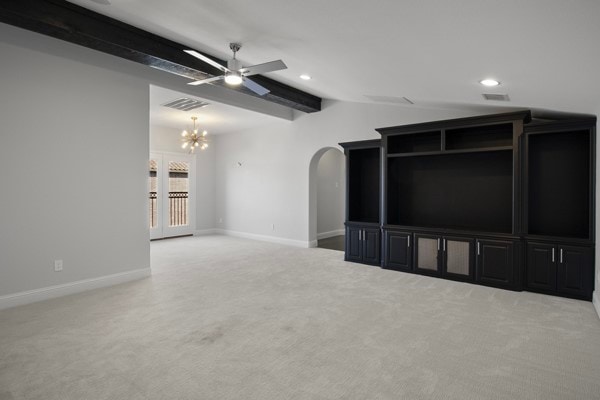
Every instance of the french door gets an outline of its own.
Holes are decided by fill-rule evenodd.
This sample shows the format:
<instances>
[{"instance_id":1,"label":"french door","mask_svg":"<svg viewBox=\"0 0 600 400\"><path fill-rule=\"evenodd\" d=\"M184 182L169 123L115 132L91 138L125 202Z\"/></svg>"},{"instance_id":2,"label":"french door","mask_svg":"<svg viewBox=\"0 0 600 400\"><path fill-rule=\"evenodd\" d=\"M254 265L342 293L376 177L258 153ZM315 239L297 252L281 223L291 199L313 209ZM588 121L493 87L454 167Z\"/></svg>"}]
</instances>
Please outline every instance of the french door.
<instances>
[{"instance_id":1,"label":"french door","mask_svg":"<svg viewBox=\"0 0 600 400\"><path fill-rule=\"evenodd\" d=\"M151 153L149 163L149 179L148 183L149 191L148 203L150 239L155 239L192 234L195 230L195 157L191 155L163 153Z\"/></svg>"}]
</instances>

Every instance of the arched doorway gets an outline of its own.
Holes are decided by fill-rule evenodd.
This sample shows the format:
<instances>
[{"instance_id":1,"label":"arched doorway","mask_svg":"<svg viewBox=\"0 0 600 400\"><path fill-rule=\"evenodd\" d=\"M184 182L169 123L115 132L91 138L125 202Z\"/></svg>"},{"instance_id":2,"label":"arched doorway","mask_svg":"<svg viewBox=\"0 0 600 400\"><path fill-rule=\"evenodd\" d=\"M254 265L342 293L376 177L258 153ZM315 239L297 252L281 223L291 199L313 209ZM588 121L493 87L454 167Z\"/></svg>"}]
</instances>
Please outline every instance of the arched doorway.
<instances>
[{"instance_id":1,"label":"arched doorway","mask_svg":"<svg viewBox=\"0 0 600 400\"><path fill-rule=\"evenodd\" d=\"M319 150L312 157L309 168L309 241L311 247L323 247L338 250L343 250L343 245L345 209L345 156L338 148L327 147Z\"/></svg>"}]
</instances>

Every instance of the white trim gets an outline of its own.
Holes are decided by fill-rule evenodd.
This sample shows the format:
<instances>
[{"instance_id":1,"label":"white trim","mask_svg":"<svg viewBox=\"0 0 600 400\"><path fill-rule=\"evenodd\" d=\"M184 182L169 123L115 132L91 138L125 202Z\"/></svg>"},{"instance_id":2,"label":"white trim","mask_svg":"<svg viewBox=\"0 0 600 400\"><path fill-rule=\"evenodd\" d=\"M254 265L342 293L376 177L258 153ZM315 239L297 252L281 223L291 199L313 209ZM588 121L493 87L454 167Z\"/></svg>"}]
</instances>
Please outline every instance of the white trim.
<instances>
[{"instance_id":1,"label":"white trim","mask_svg":"<svg viewBox=\"0 0 600 400\"><path fill-rule=\"evenodd\" d=\"M307 241L303 241L283 238L272 236L256 234L222 229L216 229L216 232L219 234L230 236L250 239L275 243L287 245L297 247L308 248L310 243Z\"/></svg>"},{"instance_id":2,"label":"white trim","mask_svg":"<svg viewBox=\"0 0 600 400\"><path fill-rule=\"evenodd\" d=\"M94 289L110 286L131 281L145 278L151 276L151 268L143 268L135 270L88 279L26 291L3 296L0 296L0 310L12 307L64 296Z\"/></svg>"},{"instance_id":3,"label":"white trim","mask_svg":"<svg viewBox=\"0 0 600 400\"><path fill-rule=\"evenodd\" d=\"M600 317L600 295L598 290L596 290L593 292L593 296L592 301L595 309L599 317Z\"/></svg>"},{"instance_id":4,"label":"white trim","mask_svg":"<svg viewBox=\"0 0 600 400\"><path fill-rule=\"evenodd\" d=\"M317 240L318 240L324 239L336 236L344 235L345 234L345 230L343 229L337 229L339 230L335 230L326 232L318 233L317 236Z\"/></svg>"},{"instance_id":5,"label":"white trim","mask_svg":"<svg viewBox=\"0 0 600 400\"><path fill-rule=\"evenodd\" d=\"M218 231L217 233L217 229L211 228L212 229L197 230L194 232L194 236L198 236L213 235L219 233Z\"/></svg>"}]
</instances>

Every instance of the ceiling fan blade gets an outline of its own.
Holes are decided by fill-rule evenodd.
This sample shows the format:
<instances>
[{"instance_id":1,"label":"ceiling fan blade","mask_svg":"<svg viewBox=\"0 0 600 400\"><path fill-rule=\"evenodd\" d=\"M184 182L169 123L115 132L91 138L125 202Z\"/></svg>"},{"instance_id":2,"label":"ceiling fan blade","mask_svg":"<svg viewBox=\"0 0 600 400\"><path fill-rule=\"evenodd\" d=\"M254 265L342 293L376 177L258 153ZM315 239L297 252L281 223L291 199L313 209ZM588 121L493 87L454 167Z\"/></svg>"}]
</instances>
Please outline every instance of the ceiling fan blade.
<instances>
[{"instance_id":1,"label":"ceiling fan blade","mask_svg":"<svg viewBox=\"0 0 600 400\"><path fill-rule=\"evenodd\" d=\"M247 88L251 90L261 96L262 96L270 92L269 90L249 79L244 77L243 80L242 84Z\"/></svg>"},{"instance_id":2,"label":"ceiling fan blade","mask_svg":"<svg viewBox=\"0 0 600 400\"><path fill-rule=\"evenodd\" d=\"M230 70L224 66L202 54L194 50L184 50L186 53L201 60L210 65L224 72L229 72Z\"/></svg>"},{"instance_id":3,"label":"ceiling fan blade","mask_svg":"<svg viewBox=\"0 0 600 400\"><path fill-rule=\"evenodd\" d=\"M217 77L206 78L208 79L199 80L191 82L188 83L188 85L196 86L199 85L212 82L223 79L223 76L215 76Z\"/></svg>"},{"instance_id":4,"label":"ceiling fan blade","mask_svg":"<svg viewBox=\"0 0 600 400\"><path fill-rule=\"evenodd\" d=\"M246 76L248 76L281 70L287 68L286 64L281 60L278 60L265 63L247 67L241 69L240 72Z\"/></svg>"}]
</instances>

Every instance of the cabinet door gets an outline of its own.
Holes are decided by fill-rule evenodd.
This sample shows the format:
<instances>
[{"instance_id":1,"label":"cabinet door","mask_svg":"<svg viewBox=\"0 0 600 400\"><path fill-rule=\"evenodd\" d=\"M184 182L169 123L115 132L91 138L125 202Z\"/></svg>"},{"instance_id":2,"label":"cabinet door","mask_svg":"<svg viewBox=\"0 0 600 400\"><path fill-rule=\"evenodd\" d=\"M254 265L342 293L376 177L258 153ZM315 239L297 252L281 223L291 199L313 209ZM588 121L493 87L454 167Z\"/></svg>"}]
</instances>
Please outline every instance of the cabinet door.
<instances>
[{"instance_id":1,"label":"cabinet door","mask_svg":"<svg viewBox=\"0 0 600 400\"><path fill-rule=\"evenodd\" d=\"M586 298L591 298L591 286L593 277L592 270L592 248L573 246L559 246L559 261L557 269L557 288L558 292L568 294L582 296Z\"/></svg>"},{"instance_id":2,"label":"cabinet door","mask_svg":"<svg viewBox=\"0 0 600 400\"><path fill-rule=\"evenodd\" d=\"M463 280L467 279L472 279L473 275L473 240L463 238L451 237L444 237L442 242L443 260L443 271L446 276Z\"/></svg>"},{"instance_id":3,"label":"cabinet door","mask_svg":"<svg viewBox=\"0 0 600 400\"><path fill-rule=\"evenodd\" d=\"M345 259L348 261L362 261L362 241L361 239L362 231L360 228L347 226L346 229Z\"/></svg>"},{"instance_id":4,"label":"cabinet door","mask_svg":"<svg viewBox=\"0 0 600 400\"><path fill-rule=\"evenodd\" d=\"M412 238L410 233L401 232L385 231L385 245L384 268L405 271L412 271Z\"/></svg>"},{"instance_id":5,"label":"cabinet door","mask_svg":"<svg viewBox=\"0 0 600 400\"><path fill-rule=\"evenodd\" d=\"M540 289L554 291L556 290L557 262L557 250L555 246L547 244L527 242L527 263L526 267L527 273L527 287L534 289Z\"/></svg>"},{"instance_id":6,"label":"cabinet door","mask_svg":"<svg viewBox=\"0 0 600 400\"><path fill-rule=\"evenodd\" d=\"M514 264L515 260L514 253L514 244L512 241L492 240L477 240L477 251L476 274L477 281L486 284L505 287L513 285L514 281Z\"/></svg>"},{"instance_id":7,"label":"cabinet door","mask_svg":"<svg viewBox=\"0 0 600 400\"><path fill-rule=\"evenodd\" d=\"M372 264L380 264L380 230L372 228L362 229L363 249L362 256L364 262Z\"/></svg>"},{"instance_id":8,"label":"cabinet door","mask_svg":"<svg viewBox=\"0 0 600 400\"><path fill-rule=\"evenodd\" d=\"M415 270L419 272L431 275L439 275L441 270L440 265L441 237L439 236L415 234Z\"/></svg>"}]
</instances>

